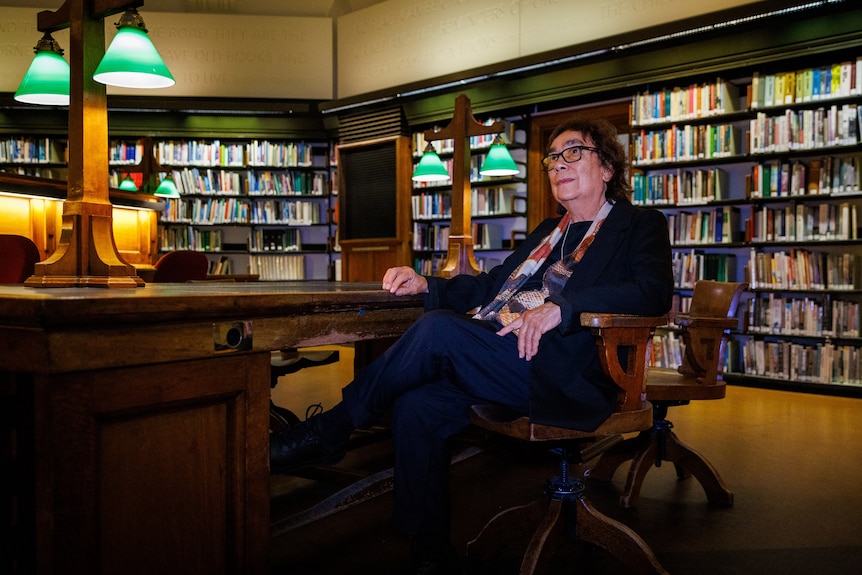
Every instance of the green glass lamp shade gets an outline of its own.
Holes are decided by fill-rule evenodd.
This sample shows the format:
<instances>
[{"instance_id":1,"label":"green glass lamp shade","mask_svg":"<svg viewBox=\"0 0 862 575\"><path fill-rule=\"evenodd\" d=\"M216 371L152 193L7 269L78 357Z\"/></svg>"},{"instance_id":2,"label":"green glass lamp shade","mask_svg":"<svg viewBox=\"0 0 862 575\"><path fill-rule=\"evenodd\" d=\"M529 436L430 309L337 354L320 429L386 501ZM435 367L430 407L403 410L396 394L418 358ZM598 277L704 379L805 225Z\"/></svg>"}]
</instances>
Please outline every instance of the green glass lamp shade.
<instances>
[{"instance_id":1,"label":"green glass lamp shade","mask_svg":"<svg viewBox=\"0 0 862 575\"><path fill-rule=\"evenodd\" d=\"M92 77L97 81L107 85L130 88L162 88L174 85L175 80L149 38L137 12L133 14L138 19L128 18L128 11L117 25L119 29Z\"/></svg>"},{"instance_id":2,"label":"green glass lamp shade","mask_svg":"<svg viewBox=\"0 0 862 575\"><path fill-rule=\"evenodd\" d=\"M119 184L119 189L123 191L132 192L137 192L138 189L133 179L127 174Z\"/></svg>"},{"instance_id":3,"label":"green glass lamp shade","mask_svg":"<svg viewBox=\"0 0 862 575\"><path fill-rule=\"evenodd\" d=\"M498 135L492 144L480 169L481 176L513 176L519 174L520 170Z\"/></svg>"},{"instance_id":4,"label":"green glass lamp shade","mask_svg":"<svg viewBox=\"0 0 862 575\"><path fill-rule=\"evenodd\" d=\"M62 51L50 35L46 33L36 46L36 54L18 89L13 98L20 102L45 105L65 106L69 104L70 84L70 66L62 56Z\"/></svg>"},{"instance_id":5,"label":"green glass lamp shade","mask_svg":"<svg viewBox=\"0 0 862 575\"><path fill-rule=\"evenodd\" d=\"M415 169L412 180L419 182L431 182L444 181L450 179L448 172L430 142L426 148Z\"/></svg>"},{"instance_id":6,"label":"green glass lamp shade","mask_svg":"<svg viewBox=\"0 0 862 575\"><path fill-rule=\"evenodd\" d=\"M173 181L171 176L166 176L160 183L154 192L155 195L168 198L179 198L180 195Z\"/></svg>"}]
</instances>

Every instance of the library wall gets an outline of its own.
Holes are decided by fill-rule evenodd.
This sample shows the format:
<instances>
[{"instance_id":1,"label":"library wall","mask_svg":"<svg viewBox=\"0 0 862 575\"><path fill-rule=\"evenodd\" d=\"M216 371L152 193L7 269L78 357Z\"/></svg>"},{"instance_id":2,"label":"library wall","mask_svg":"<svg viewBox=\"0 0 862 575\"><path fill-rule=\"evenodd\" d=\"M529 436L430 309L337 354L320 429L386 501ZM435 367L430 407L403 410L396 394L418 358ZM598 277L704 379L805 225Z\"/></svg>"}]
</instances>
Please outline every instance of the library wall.
<instances>
[{"instance_id":1,"label":"library wall","mask_svg":"<svg viewBox=\"0 0 862 575\"><path fill-rule=\"evenodd\" d=\"M141 13L151 38L177 82L173 87L158 90L158 97L182 96L186 97L330 99L333 95L333 35L331 18L166 13L152 12L143 7ZM37 29L37 14L43 9L0 7L0 28L3 34L3 56L0 60L0 92L14 92L33 59L33 47L41 36ZM108 87L108 95L153 95L152 91ZM69 57L69 30L62 30L52 34ZM105 18L106 46L117 31L113 24L116 16Z\"/></svg>"},{"instance_id":2,"label":"library wall","mask_svg":"<svg viewBox=\"0 0 862 575\"><path fill-rule=\"evenodd\" d=\"M343 98L500 63L505 61L606 38L649 27L753 3L749 0L714 0L699 2L683 0L625 0L610 2L548 0L528 2L489 0L442 0L418 3L412 0L390 0L338 18L338 97Z\"/></svg>"}]
</instances>

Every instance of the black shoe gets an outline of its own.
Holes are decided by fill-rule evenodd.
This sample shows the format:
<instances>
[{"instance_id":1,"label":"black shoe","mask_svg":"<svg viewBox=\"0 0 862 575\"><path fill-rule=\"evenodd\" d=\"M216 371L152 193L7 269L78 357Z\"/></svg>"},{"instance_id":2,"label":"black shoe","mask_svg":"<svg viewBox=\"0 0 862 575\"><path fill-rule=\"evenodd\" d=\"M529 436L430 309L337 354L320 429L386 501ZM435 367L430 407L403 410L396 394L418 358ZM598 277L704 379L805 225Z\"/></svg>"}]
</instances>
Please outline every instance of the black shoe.
<instances>
[{"instance_id":1,"label":"black shoe","mask_svg":"<svg viewBox=\"0 0 862 575\"><path fill-rule=\"evenodd\" d=\"M343 432L335 432L326 429L326 413L315 416L281 431L270 434L270 467L272 473L287 474L305 467L328 465L336 463L344 457L349 434L345 436Z\"/></svg>"}]
</instances>

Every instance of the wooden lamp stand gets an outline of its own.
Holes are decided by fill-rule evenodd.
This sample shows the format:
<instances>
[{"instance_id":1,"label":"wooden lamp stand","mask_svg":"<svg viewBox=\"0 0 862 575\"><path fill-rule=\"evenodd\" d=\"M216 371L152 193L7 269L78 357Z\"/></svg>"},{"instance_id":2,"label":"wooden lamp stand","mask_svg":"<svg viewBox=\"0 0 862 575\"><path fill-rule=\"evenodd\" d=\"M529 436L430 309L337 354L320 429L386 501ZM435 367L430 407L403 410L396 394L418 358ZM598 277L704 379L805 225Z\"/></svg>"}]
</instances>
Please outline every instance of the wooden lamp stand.
<instances>
[{"instance_id":1,"label":"wooden lamp stand","mask_svg":"<svg viewBox=\"0 0 862 575\"><path fill-rule=\"evenodd\" d=\"M447 261L437 275L448 278L460 274L477 275L480 271L475 261L471 219L470 150L468 137L500 133L504 128L503 122L498 121L488 126L478 123L472 113L470 100L464 93L456 97L453 118L446 127L438 131L431 129L424 131L425 141L452 139L454 143L452 175L451 208L452 213L448 244Z\"/></svg>"},{"instance_id":2,"label":"wooden lamp stand","mask_svg":"<svg viewBox=\"0 0 862 575\"><path fill-rule=\"evenodd\" d=\"M69 117L69 167L67 197L63 205L62 230L57 249L48 259L37 264L33 275L24 282L27 287L137 287L145 285L133 266L125 262L120 255L114 239L112 205L109 198L108 179L108 140L106 87L93 79L93 74L105 52L104 18L129 8L143 6L143 0L67 0L57 12L46 11L38 13L38 31L48 32L70 27L70 59L71 63Z\"/></svg>"}]
</instances>

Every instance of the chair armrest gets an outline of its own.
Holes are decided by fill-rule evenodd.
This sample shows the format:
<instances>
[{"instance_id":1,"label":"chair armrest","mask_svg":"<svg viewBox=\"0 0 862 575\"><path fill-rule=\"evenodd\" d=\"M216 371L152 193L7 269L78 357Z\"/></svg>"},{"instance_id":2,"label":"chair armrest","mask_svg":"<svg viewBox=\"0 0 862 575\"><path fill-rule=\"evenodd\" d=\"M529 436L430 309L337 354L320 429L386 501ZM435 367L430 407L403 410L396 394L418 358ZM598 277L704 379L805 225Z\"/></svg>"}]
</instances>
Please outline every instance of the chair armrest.
<instances>
[{"instance_id":1,"label":"chair armrest","mask_svg":"<svg viewBox=\"0 0 862 575\"><path fill-rule=\"evenodd\" d=\"M653 337L656 327L667 323L667 316L657 316L651 317L620 314L596 313L585 312L580 315L580 324L590 329L598 349L599 360L603 371L620 389L617 411L630 411L642 408L646 400L646 376Z\"/></svg>"},{"instance_id":2,"label":"chair armrest","mask_svg":"<svg viewBox=\"0 0 862 575\"><path fill-rule=\"evenodd\" d=\"M734 317L730 318L704 317L691 316L687 314L677 314L675 317L675 322L678 326L692 329L694 328L717 329L725 330L726 329L735 329L738 325L738 319Z\"/></svg>"}]
</instances>

